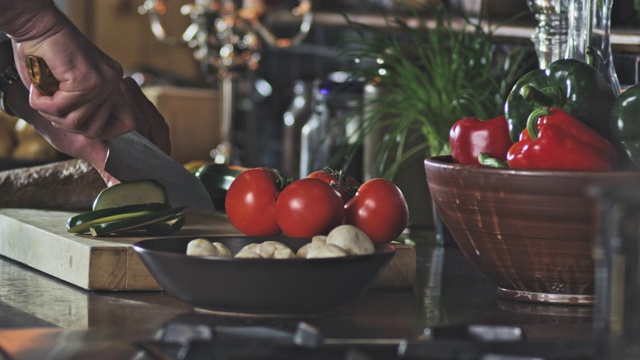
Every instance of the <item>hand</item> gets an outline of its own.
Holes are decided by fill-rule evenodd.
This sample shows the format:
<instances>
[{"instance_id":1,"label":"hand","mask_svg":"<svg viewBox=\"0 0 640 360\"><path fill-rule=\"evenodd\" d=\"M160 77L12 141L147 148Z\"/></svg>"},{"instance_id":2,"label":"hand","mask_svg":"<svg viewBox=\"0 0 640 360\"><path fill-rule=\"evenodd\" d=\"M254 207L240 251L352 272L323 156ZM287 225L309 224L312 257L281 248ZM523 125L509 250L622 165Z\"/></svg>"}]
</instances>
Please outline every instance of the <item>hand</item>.
<instances>
[{"instance_id":1,"label":"hand","mask_svg":"<svg viewBox=\"0 0 640 360\"><path fill-rule=\"evenodd\" d=\"M12 36L14 54L23 83L30 88L30 105L55 126L92 138L104 139L117 136L130 131L136 127L135 112L124 95L120 87L123 71L119 63L107 56L85 37L80 32L65 16L53 6L41 17L51 26L40 26L39 31L33 31L21 36ZM45 96L31 85L24 62L27 55L35 55L45 60L54 75L60 82L58 91L52 96Z\"/></svg>"},{"instance_id":2,"label":"hand","mask_svg":"<svg viewBox=\"0 0 640 360\"><path fill-rule=\"evenodd\" d=\"M70 132L55 126L37 112L27 106L23 106L19 115L29 122L58 150L73 157L88 161L101 175L107 185L113 185L119 181L105 171L104 167L108 151L107 140L86 137L81 134ZM168 126L163 117L156 108L145 96L133 78L128 77L121 80L119 88L129 103L136 118L135 129L169 155L171 150ZM26 91L23 87L24 96L16 95L15 99L26 98Z\"/></svg>"},{"instance_id":3,"label":"hand","mask_svg":"<svg viewBox=\"0 0 640 360\"><path fill-rule=\"evenodd\" d=\"M0 31L6 32L12 39L15 61L23 83L31 90L28 95L24 87L12 86L6 97L14 99L11 107L17 115L32 123L41 134L57 149L71 156L87 160L99 171L108 184L118 181L103 170L107 152L106 139L120 135L135 129L166 152L170 153L169 129L162 116L130 77L123 79L123 70L119 63L107 56L85 37L80 32L57 8L52 0L32 0L26 1L0 0ZM27 55L38 56L46 62L55 78L60 82L58 91L51 96L45 96L32 86L26 71L25 60ZM10 51L2 51L0 55L1 62L6 62L2 55L10 56Z\"/></svg>"}]
</instances>

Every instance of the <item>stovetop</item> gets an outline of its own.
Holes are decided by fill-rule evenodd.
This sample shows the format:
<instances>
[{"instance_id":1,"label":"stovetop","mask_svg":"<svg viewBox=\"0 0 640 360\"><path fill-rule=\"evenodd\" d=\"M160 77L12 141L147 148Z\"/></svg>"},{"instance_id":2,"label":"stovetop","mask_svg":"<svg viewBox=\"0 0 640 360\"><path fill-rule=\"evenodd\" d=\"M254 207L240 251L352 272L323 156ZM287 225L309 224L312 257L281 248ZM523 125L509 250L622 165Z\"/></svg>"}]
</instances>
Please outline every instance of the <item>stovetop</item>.
<instances>
[{"instance_id":1,"label":"stovetop","mask_svg":"<svg viewBox=\"0 0 640 360\"><path fill-rule=\"evenodd\" d=\"M137 342L136 346L152 359L170 360L229 359L239 360L250 359L312 359L361 360L396 359L455 360L559 360L598 359L598 342L588 341L528 341L526 334L520 327L511 326L478 324L432 328L425 329L424 334L418 339L354 338L326 338L320 329L307 322L298 322L294 327L280 328L256 325L240 326L221 326L173 322L164 326L151 341Z\"/></svg>"}]
</instances>

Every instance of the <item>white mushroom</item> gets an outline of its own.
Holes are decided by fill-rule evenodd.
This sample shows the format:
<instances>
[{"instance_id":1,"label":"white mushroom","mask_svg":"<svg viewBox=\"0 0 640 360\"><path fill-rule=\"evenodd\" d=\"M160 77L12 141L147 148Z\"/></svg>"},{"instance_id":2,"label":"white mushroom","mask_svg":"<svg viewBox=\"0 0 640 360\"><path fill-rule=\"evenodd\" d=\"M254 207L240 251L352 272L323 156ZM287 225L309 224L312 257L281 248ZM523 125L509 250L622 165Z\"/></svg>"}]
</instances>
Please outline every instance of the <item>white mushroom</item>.
<instances>
[{"instance_id":1,"label":"white mushroom","mask_svg":"<svg viewBox=\"0 0 640 360\"><path fill-rule=\"evenodd\" d=\"M192 240L188 243L186 253L190 256L210 256L231 257L232 255L230 250L223 244L219 242L215 242L213 243L206 239L200 238Z\"/></svg>"},{"instance_id":2,"label":"white mushroom","mask_svg":"<svg viewBox=\"0 0 640 360\"><path fill-rule=\"evenodd\" d=\"M244 246L235 256L237 258L260 258L264 257L259 253L259 248L260 244L258 243L252 243Z\"/></svg>"},{"instance_id":3,"label":"white mushroom","mask_svg":"<svg viewBox=\"0 0 640 360\"><path fill-rule=\"evenodd\" d=\"M248 250L242 250L238 252L235 256L235 258L262 258L262 256L256 252L250 249L246 249Z\"/></svg>"},{"instance_id":4,"label":"white mushroom","mask_svg":"<svg viewBox=\"0 0 640 360\"><path fill-rule=\"evenodd\" d=\"M326 244L327 240L327 236L325 235L315 235L317 236L313 236L311 242L313 245L314 246L322 245Z\"/></svg>"},{"instance_id":5,"label":"white mushroom","mask_svg":"<svg viewBox=\"0 0 640 360\"><path fill-rule=\"evenodd\" d=\"M276 250L276 245L272 243L270 243L264 242L266 243L261 243L256 249L256 251L261 257L266 258L272 258L273 254Z\"/></svg>"},{"instance_id":6,"label":"white mushroom","mask_svg":"<svg viewBox=\"0 0 640 360\"><path fill-rule=\"evenodd\" d=\"M206 239L200 238L192 240L188 243L187 247L186 254L190 256L216 256L217 250L211 242Z\"/></svg>"},{"instance_id":7,"label":"white mushroom","mask_svg":"<svg viewBox=\"0 0 640 360\"><path fill-rule=\"evenodd\" d=\"M212 245L216 248L217 252L217 256L224 257L233 257L231 250L225 245L223 243L217 242L213 242Z\"/></svg>"},{"instance_id":8,"label":"white mushroom","mask_svg":"<svg viewBox=\"0 0 640 360\"><path fill-rule=\"evenodd\" d=\"M312 244L310 241L299 248L296 254L296 257L299 258L307 258L308 253L312 245Z\"/></svg>"},{"instance_id":9,"label":"white mushroom","mask_svg":"<svg viewBox=\"0 0 640 360\"><path fill-rule=\"evenodd\" d=\"M322 245L312 246L307 255L307 259L320 258L328 258L346 256L347 252L343 249L335 245L331 244L326 244Z\"/></svg>"},{"instance_id":10,"label":"white mushroom","mask_svg":"<svg viewBox=\"0 0 640 360\"><path fill-rule=\"evenodd\" d=\"M281 242L270 240L272 241L265 241L259 244L260 247L267 245L270 245L280 249L288 248L288 246Z\"/></svg>"},{"instance_id":11,"label":"white mushroom","mask_svg":"<svg viewBox=\"0 0 640 360\"><path fill-rule=\"evenodd\" d=\"M275 241L266 241L262 243L255 243L249 244L242 248L235 257L256 258L255 254L256 255L261 258L291 258L296 256L291 249L283 243Z\"/></svg>"},{"instance_id":12,"label":"white mushroom","mask_svg":"<svg viewBox=\"0 0 640 360\"><path fill-rule=\"evenodd\" d=\"M375 248L371 240L363 231L352 225L340 225L332 230L327 236L326 243L329 244L335 245L345 250L348 255L361 255L370 254L375 252Z\"/></svg>"},{"instance_id":13,"label":"white mushroom","mask_svg":"<svg viewBox=\"0 0 640 360\"><path fill-rule=\"evenodd\" d=\"M325 245L327 236L323 235L317 235L313 237L312 236L311 242L305 244L300 248L299 248L297 254L296 252L296 257L301 258L307 258L308 256L309 251L314 247L321 246Z\"/></svg>"},{"instance_id":14,"label":"white mushroom","mask_svg":"<svg viewBox=\"0 0 640 360\"><path fill-rule=\"evenodd\" d=\"M264 258L274 258L275 252L280 251L289 251L293 255L292 251L284 244L280 242L274 241L266 241L258 245L258 253ZM284 254L280 255L284 257Z\"/></svg>"},{"instance_id":15,"label":"white mushroom","mask_svg":"<svg viewBox=\"0 0 640 360\"><path fill-rule=\"evenodd\" d=\"M277 259L281 259L294 258L295 254L293 252L290 248L285 248L287 249L278 249L273 253L272 258Z\"/></svg>"},{"instance_id":16,"label":"white mushroom","mask_svg":"<svg viewBox=\"0 0 640 360\"><path fill-rule=\"evenodd\" d=\"M248 251L258 252L259 243L252 243L250 244L246 245L237 253Z\"/></svg>"}]
</instances>

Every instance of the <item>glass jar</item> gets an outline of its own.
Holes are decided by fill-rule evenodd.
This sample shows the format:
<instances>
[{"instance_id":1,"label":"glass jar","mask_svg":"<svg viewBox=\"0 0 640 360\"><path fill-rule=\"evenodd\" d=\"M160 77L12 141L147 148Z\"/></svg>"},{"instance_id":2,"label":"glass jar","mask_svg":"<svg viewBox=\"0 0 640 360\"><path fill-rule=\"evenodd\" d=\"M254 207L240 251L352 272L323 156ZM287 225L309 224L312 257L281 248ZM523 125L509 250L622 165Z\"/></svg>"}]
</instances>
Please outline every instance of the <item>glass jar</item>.
<instances>
[{"instance_id":1,"label":"glass jar","mask_svg":"<svg viewBox=\"0 0 640 360\"><path fill-rule=\"evenodd\" d=\"M313 90L313 112L301 132L300 178L304 178L312 172L328 167L338 170L346 170L351 175L360 180L362 171L361 149L349 149L348 145L361 123L363 92L363 81L354 80L350 74L343 72L335 72L325 79L315 82Z\"/></svg>"}]
</instances>

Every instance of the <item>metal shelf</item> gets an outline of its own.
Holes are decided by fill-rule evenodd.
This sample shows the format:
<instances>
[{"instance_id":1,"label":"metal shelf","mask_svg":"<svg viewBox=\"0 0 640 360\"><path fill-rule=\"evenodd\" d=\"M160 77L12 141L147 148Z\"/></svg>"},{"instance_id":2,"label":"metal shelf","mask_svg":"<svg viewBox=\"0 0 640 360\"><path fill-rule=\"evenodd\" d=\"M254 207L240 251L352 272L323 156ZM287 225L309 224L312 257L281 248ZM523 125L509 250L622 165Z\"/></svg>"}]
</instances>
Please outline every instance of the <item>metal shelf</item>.
<instances>
[{"instance_id":1,"label":"metal shelf","mask_svg":"<svg viewBox=\"0 0 640 360\"><path fill-rule=\"evenodd\" d=\"M499 20L493 20L492 24L487 23L486 30L491 26L495 37L502 40L521 41L529 41L536 25L534 19L525 19L525 20L499 25ZM617 52L636 52L640 53L640 28L613 28L610 37L612 51ZM348 24L344 14L320 11L314 14L314 24L325 26L347 26ZM365 24L374 27L384 27L388 26L385 17L381 15L362 13L348 13L347 15L350 21L357 23ZM416 26L421 20L410 17L401 17L410 26ZM279 16L278 21L285 23L289 22L293 23L297 21L293 16L285 16ZM453 20L453 27L464 28L464 20ZM427 25L435 24L435 20L426 20Z\"/></svg>"}]
</instances>

